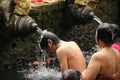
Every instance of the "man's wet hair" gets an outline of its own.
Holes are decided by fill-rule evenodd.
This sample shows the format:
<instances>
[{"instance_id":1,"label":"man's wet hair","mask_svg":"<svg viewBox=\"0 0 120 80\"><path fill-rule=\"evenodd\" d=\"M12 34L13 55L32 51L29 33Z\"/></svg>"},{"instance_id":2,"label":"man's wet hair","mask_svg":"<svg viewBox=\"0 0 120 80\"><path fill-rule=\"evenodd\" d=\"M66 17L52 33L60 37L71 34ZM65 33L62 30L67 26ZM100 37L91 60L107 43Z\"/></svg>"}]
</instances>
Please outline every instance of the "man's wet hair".
<instances>
[{"instance_id":1,"label":"man's wet hair","mask_svg":"<svg viewBox=\"0 0 120 80\"><path fill-rule=\"evenodd\" d=\"M43 34L43 38L42 38L40 43L41 49L47 49L48 47L48 39L52 40L54 45L58 44L60 42L60 38L55 34L53 32L47 31L44 33Z\"/></svg>"},{"instance_id":2,"label":"man's wet hair","mask_svg":"<svg viewBox=\"0 0 120 80\"><path fill-rule=\"evenodd\" d=\"M78 71L73 69L68 69L64 71L62 76L62 80L80 80L81 74L82 73Z\"/></svg>"},{"instance_id":3,"label":"man's wet hair","mask_svg":"<svg viewBox=\"0 0 120 80\"><path fill-rule=\"evenodd\" d=\"M114 37L112 28L109 26L113 26L111 24L107 23L103 23L99 25L98 24L97 33L97 40L101 39L99 40L101 40L108 46L112 44L113 44L114 40Z\"/></svg>"}]
</instances>

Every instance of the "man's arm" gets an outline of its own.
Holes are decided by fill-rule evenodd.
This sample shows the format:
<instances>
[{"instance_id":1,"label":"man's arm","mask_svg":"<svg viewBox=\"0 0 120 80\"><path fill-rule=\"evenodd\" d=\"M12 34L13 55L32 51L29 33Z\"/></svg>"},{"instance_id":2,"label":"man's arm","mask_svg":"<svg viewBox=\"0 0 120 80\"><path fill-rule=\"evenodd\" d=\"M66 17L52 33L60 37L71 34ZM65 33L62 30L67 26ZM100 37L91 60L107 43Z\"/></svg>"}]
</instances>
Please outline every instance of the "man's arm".
<instances>
[{"instance_id":1,"label":"man's arm","mask_svg":"<svg viewBox=\"0 0 120 80\"><path fill-rule=\"evenodd\" d=\"M56 52L58 60L59 60L60 66L62 73L67 69L68 69L68 65L67 58L66 50L62 48L58 50L56 51L58 52Z\"/></svg>"}]
</instances>

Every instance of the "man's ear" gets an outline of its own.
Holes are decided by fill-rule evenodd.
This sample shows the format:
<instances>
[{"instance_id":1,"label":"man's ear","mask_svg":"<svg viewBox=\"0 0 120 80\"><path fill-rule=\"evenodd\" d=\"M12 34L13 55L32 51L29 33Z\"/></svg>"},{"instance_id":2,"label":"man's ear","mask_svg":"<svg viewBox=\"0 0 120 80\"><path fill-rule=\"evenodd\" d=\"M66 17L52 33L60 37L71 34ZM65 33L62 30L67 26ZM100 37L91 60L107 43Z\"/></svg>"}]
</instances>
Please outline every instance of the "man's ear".
<instances>
[{"instance_id":1,"label":"man's ear","mask_svg":"<svg viewBox=\"0 0 120 80\"><path fill-rule=\"evenodd\" d=\"M47 42L48 42L48 46L51 47L52 47L53 43L54 42L50 39L48 39Z\"/></svg>"}]
</instances>

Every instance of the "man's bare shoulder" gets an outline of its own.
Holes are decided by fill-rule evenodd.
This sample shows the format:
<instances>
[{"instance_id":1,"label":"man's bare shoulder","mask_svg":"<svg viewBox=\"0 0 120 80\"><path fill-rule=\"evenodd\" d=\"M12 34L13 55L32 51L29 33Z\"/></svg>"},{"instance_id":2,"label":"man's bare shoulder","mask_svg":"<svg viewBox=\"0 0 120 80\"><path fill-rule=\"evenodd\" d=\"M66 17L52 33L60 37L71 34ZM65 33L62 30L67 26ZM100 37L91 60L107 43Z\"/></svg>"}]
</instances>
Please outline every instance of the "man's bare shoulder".
<instances>
[{"instance_id":1,"label":"man's bare shoulder","mask_svg":"<svg viewBox=\"0 0 120 80\"><path fill-rule=\"evenodd\" d=\"M67 56L67 54L66 54L68 49L64 46L59 47L56 51L57 57L58 59L62 59L62 58Z\"/></svg>"},{"instance_id":2,"label":"man's bare shoulder","mask_svg":"<svg viewBox=\"0 0 120 80\"><path fill-rule=\"evenodd\" d=\"M76 42L72 41L67 42L71 44L76 44Z\"/></svg>"},{"instance_id":3,"label":"man's bare shoulder","mask_svg":"<svg viewBox=\"0 0 120 80\"><path fill-rule=\"evenodd\" d=\"M94 53L91 58L92 59L98 61L104 60L105 56L104 58L104 54L101 54L104 52L101 51L97 51L99 52Z\"/></svg>"},{"instance_id":4,"label":"man's bare shoulder","mask_svg":"<svg viewBox=\"0 0 120 80\"><path fill-rule=\"evenodd\" d=\"M73 41L69 41L71 42L66 42L58 48L56 52L59 53L65 53L71 50L71 48L75 45L77 44Z\"/></svg>"},{"instance_id":5,"label":"man's bare shoulder","mask_svg":"<svg viewBox=\"0 0 120 80\"><path fill-rule=\"evenodd\" d=\"M69 46L67 45L63 45L59 47L56 52L59 53L65 53L68 49Z\"/></svg>"}]
</instances>

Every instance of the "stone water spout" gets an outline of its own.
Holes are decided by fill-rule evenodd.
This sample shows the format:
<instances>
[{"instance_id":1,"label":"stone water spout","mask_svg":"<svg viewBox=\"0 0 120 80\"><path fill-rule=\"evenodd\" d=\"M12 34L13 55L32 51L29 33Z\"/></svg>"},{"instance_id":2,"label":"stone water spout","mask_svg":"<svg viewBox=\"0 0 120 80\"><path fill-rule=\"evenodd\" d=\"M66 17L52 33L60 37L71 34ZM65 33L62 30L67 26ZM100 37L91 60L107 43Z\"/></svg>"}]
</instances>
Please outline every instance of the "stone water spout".
<instances>
[{"instance_id":1,"label":"stone water spout","mask_svg":"<svg viewBox=\"0 0 120 80\"><path fill-rule=\"evenodd\" d=\"M87 7L78 5L73 5L72 10L71 8L71 13L74 18L73 17L73 21L77 22L74 24L85 24L90 23L94 20L98 22L99 24L103 23L94 13L92 8L88 6Z\"/></svg>"},{"instance_id":2,"label":"stone water spout","mask_svg":"<svg viewBox=\"0 0 120 80\"><path fill-rule=\"evenodd\" d=\"M16 20L14 20L14 15L11 19L10 23L10 27L9 25L11 32L13 32L14 37L15 36L15 37L19 36L17 37L21 36L26 35L33 33L37 31L37 28L35 27L39 27L35 20L33 19L29 16L24 16ZM14 34L16 34L18 35L14 35Z\"/></svg>"},{"instance_id":3,"label":"stone water spout","mask_svg":"<svg viewBox=\"0 0 120 80\"><path fill-rule=\"evenodd\" d=\"M4 30L2 31L6 32L4 31L8 32L8 34L12 37L20 37L26 35L28 35L37 31L37 28L35 27L39 27L35 20L31 17L24 14L23 15L16 13L14 13L14 9L11 8L15 8L14 5L15 7L15 3L11 1L14 1L12 0L1 0L0 3L0 17L2 17L4 18L4 21L2 21L2 18L0 18L0 25L6 28L8 31ZM29 12L29 7L28 10ZM5 24L4 26L2 25Z\"/></svg>"},{"instance_id":4,"label":"stone water spout","mask_svg":"<svg viewBox=\"0 0 120 80\"><path fill-rule=\"evenodd\" d=\"M36 27L39 27L35 20L30 17L31 16L26 16L19 18L16 20L14 20L14 15L12 19L11 17L11 19L9 23L11 23L7 26L6 24L3 25L3 23L0 23L1 27L1 28L0 32L1 30L0 36L1 34L1 38L2 40L0 41L4 41L13 39L17 37L23 37L27 35L29 35L33 33L37 32L37 30L38 28ZM4 23L8 21L5 20L1 22L5 22ZM4 42L0 42L1 43L2 43Z\"/></svg>"},{"instance_id":5,"label":"stone water spout","mask_svg":"<svg viewBox=\"0 0 120 80\"><path fill-rule=\"evenodd\" d=\"M88 7L86 7L78 5L73 5L72 10L71 8L71 13L75 22L77 22L74 24L84 24L91 23L93 19L93 14L92 16L93 11L92 8Z\"/></svg>"},{"instance_id":6,"label":"stone water spout","mask_svg":"<svg viewBox=\"0 0 120 80\"><path fill-rule=\"evenodd\" d=\"M21 37L26 37L26 36L31 34L34 33L38 32L38 27L39 27L35 20L33 19L29 16L26 16L22 17L15 21L11 21L14 19L12 18L9 25L10 26L6 25L7 21L1 18L3 17L0 17L0 27L1 27L0 32L0 52L3 51L4 51L5 47L10 44L11 41L16 38ZM0 16L3 15L4 18L4 12L3 14L2 9L1 11ZM39 32L40 34L40 31Z\"/></svg>"}]
</instances>

